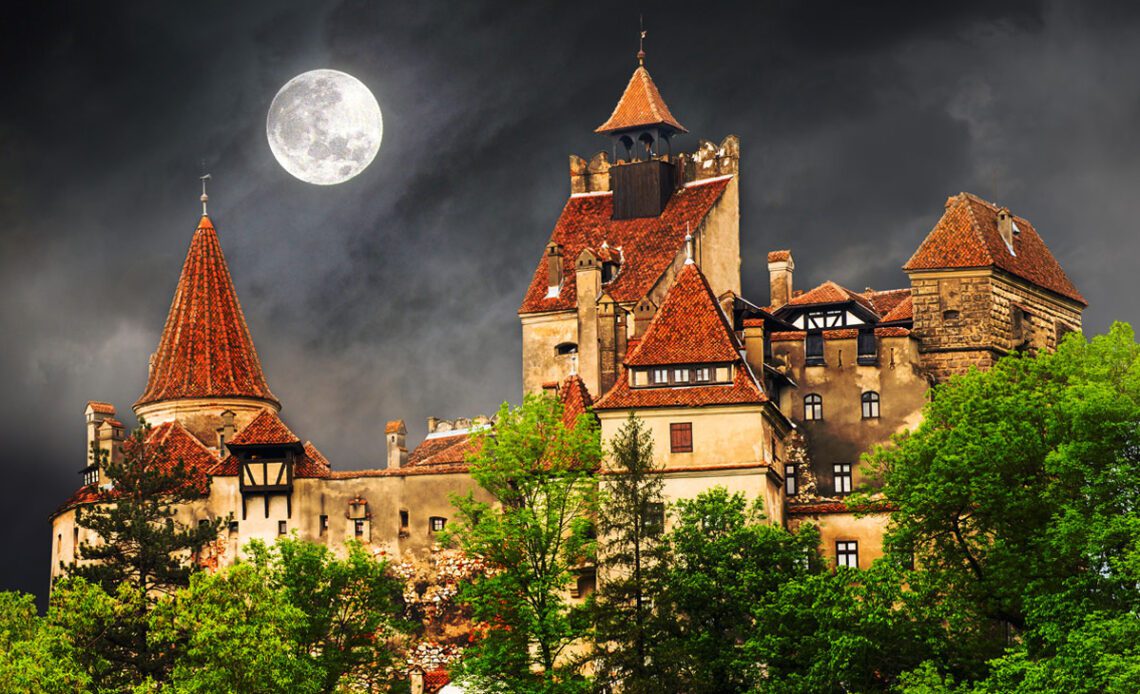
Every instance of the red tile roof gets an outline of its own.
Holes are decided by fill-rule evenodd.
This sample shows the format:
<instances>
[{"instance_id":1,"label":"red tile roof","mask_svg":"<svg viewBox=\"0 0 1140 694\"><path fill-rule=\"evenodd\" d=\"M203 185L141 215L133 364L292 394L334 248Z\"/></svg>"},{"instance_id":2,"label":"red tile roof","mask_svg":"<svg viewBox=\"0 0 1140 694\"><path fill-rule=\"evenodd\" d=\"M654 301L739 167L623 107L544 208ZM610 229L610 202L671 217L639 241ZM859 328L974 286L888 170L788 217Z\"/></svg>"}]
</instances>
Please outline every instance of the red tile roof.
<instances>
[{"instance_id":1,"label":"red tile roof","mask_svg":"<svg viewBox=\"0 0 1140 694\"><path fill-rule=\"evenodd\" d=\"M264 409L230 441L227 445L279 445L300 444L301 440L286 426L275 412L269 409Z\"/></svg>"},{"instance_id":2,"label":"red tile roof","mask_svg":"<svg viewBox=\"0 0 1140 694\"><path fill-rule=\"evenodd\" d=\"M109 403L97 401L88 401L85 409L90 408L94 413L101 414L115 415L116 411L115 407Z\"/></svg>"},{"instance_id":3,"label":"red tile roof","mask_svg":"<svg viewBox=\"0 0 1140 694\"><path fill-rule=\"evenodd\" d=\"M882 319L902 302L910 298L911 288L903 288L901 289L886 290L878 291L868 290L862 293L862 294L869 302L874 310Z\"/></svg>"},{"instance_id":4,"label":"red tile roof","mask_svg":"<svg viewBox=\"0 0 1140 694\"><path fill-rule=\"evenodd\" d=\"M548 298L548 275L545 254L541 257L519 310L523 314L571 309L576 306L576 285L575 262L581 251L587 248L596 251L605 243L614 248L621 248L622 266L616 278L603 288L617 302L636 302L646 295L682 250L687 229L696 231L712 207L720 198L731 177L718 177L688 184L674 193L659 217L613 220L613 193L572 195L567 202L549 240L561 245L564 268L563 286L557 296Z\"/></svg>"},{"instance_id":5,"label":"red tile roof","mask_svg":"<svg viewBox=\"0 0 1140 694\"><path fill-rule=\"evenodd\" d=\"M634 388L629 385L628 372L623 367L614 386L594 406L594 410L605 410L662 407L694 407L767 403L767 398L744 365L737 365L732 384L671 387L642 387Z\"/></svg>"},{"instance_id":6,"label":"red tile roof","mask_svg":"<svg viewBox=\"0 0 1140 694\"><path fill-rule=\"evenodd\" d=\"M905 337L911 335L911 330L907 328L899 326L894 326L890 327L879 327L874 329L874 333L876 337Z\"/></svg>"},{"instance_id":7,"label":"red tile roof","mask_svg":"<svg viewBox=\"0 0 1140 694\"><path fill-rule=\"evenodd\" d=\"M636 348L625 359L626 365L635 366L726 362L738 362L740 347L728 322L705 278L694 262L683 266Z\"/></svg>"},{"instance_id":8,"label":"red tile roof","mask_svg":"<svg viewBox=\"0 0 1140 694\"><path fill-rule=\"evenodd\" d=\"M788 306L802 306L837 303L843 303L851 301L857 302L867 308L874 310L870 301L864 296L850 290L832 281L827 281L810 291L795 297L789 301Z\"/></svg>"},{"instance_id":9,"label":"red tile roof","mask_svg":"<svg viewBox=\"0 0 1140 694\"><path fill-rule=\"evenodd\" d=\"M208 217L203 216L193 236L158 348L154 355L147 387L135 405L170 399L213 397L249 397L277 403L266 382L220 246L215 228Z\"/></svg>"},{"instance_id":10,"label":"red tile roof","mask_svg":"<svg viewBox=\"0 0 1140 694\"><path fill-rule=\"evenodd\" d=\"M407 467L465 464L468 455L477 449L478 440L472 437L470 431L463 431L453 434L431 438L427 438L409 454Z\"/></svg>"},{"instance_id":11,"label":"red tile roof","mask_svg":"<svg viewBox=\"0 0 1140 694\"><path fill-rule=\"evenodd\" d=\"M563 422L568 427L573 427L579 415L586 413L593 405L593 400L584 383L578 375L574 374L568 377L561 385L558 390L558 395L563 407Z\"/></svg>"},{"instance_id":12,"label":"red tile roof","mask_svg":"<svg viewBox=\"0 0 1140 694\"><path fill-rule=\"evenodd\" d=\"M806 331L780 331L771 333L770 340L774 342L785 341L801 341L805 339L806 335Z\"/></svg>"},{"instance_id":13,"label":"red tile roof","mask_svg":"<svg viewBox=\"0 0 1140 694\"><path fill-rule=\"evenodd\" d=\"M402 431L406 431L406 427L403 420L392 420L387 422L385 430L385 434L399 433Z\"/></svg>"},{"instance_id":14,"label":"red tile roof","mask_svg":"<svg viewBox=\"0 0 1140 694\"><path fill-rule=\"evenodd\" d=\"M594 131L598 133L610 133L624 129L664 125L683 133L688 132L675 118L670 112L653 80L644 66L639 66L633 74L609 119Z\"/></svg>"},{"instance_id":15,"label":"red tile roof","mask_svg":"<svg viewBox=\"0 0 1140 694\"><path fill-rule=\"evenodd\" d=\"M1088 304L1072 283L1029 221L1015 216L1014 221L1020 233L1013 236L1013 252L1007 247L998 230L998 213L1001 208L972 194L963 192L948 199L944 214L903 268L909 272L923 270L976 267L995 267L1083 305Z\"/></svg>"},{"instance_id":16,"label":"red tile roof","mask_svg":"<svg viewBox=\"0 0 1140 694\"><path fill-rule=\"evenodd\" d=\"M315 478L321 479L333 477L335 473L331 469L331 465L325 456L310 442L305 441L302 451L294 460L293 475L294 479ZM238 458L231 454L208 471L211 476L237 476L239 472L240 462Z\"/></svg>"},{"instance_id":17,"label":"red tile roof","mask_svg":"<svg viewBox=\"0 0 1140 694\"><path fill-rule=\"evenodd\" d=\"M882 316L881 322L892 322L906 320L913 320L913 299L908 293L906 297L895 305L889 312Z\"/></svg>"},{"instance_id":18,"label":"red tile roof","mask_svg":"<svg viewBox=\"0 0 1140 694\"><path fill-rule=\"evenodd\" d=\"M424 694L435 694L446 685L450 683L450 679L446 670L440 669L424 673Z\"/></svg>"}]
</instances>

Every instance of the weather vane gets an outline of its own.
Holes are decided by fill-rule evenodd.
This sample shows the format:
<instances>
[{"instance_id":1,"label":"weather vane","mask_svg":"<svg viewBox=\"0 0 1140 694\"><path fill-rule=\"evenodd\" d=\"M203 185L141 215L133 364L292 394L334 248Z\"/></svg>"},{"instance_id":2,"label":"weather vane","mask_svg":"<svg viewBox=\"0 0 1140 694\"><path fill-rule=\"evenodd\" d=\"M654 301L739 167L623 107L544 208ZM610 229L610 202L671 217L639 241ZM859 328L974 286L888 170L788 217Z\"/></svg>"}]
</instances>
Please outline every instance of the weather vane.
<instances>
[{"instance_id":1,"label":"weather vane","mask_svg":"<svg viewBox=\"0 0 1140 694\"><path fill-rule=\"evenodd\" d=\"M210 179L211 175L207 173L200 177L202 184L202 194L200 198L202 205L202 212L203 216L207 216L207 208L208 196L206 190L206 181Z\"/></svg>"},{"instance_id":2,"label":"weather vane","mask_svg":"<svg viewBox=\"0 0 1140 694\"><path fill-rule=\"evenodd\" d=\"M643 15L639 15L639 26L640 30L639 43L639 51L637 55L639 61L639 65L644 65L645 54L644 47L644 40L647 36L647 32L644 28Z\"/></svg>"}]
</instances>

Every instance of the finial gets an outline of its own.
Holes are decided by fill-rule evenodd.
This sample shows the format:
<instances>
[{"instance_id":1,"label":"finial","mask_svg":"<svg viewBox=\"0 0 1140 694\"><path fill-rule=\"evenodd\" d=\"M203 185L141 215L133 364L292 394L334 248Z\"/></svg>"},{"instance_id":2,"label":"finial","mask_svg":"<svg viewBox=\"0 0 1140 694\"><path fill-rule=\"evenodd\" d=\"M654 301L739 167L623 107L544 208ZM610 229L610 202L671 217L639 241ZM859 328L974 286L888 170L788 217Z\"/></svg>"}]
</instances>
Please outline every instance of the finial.
<instances>
[{"instance_id":1,"label":"finial","mask_svg":"<svg viewBox=\"0 0 1140 694\"><path fill-rule=\"evenodd\" d=\"M687 231L685 239L686 247L686 256L685 265L689 265L694 264L693 255L693 238L689 230L689 225L687 222L686 227Z\"/></svg>"},{"instance_id":2,"label":"finial","mask_svg":"<svg viewBox=\"0 0 1140 694\"><path fill-rule=\"evenodd\" d=\"M206 192L206 181L212 177L207 173L200 177L202 184L202 194L200 198L202 205L202 212L203 216L207 216L207 208L208 196Z\"/></svg>"},{"instance_id":3,"label":"finial","mask_svg":"<svg viewBox=\"0 0 1140 694\"><path fill-rule=\"evenodd\" d=\"M639 50L637 56L639 62L639 66L644 66L645 53L644 48L644 39L646 38L647 32L644 28L643 15L639 15L639 25L640 29L639 46Z\"/></svg>"}]
</instances>

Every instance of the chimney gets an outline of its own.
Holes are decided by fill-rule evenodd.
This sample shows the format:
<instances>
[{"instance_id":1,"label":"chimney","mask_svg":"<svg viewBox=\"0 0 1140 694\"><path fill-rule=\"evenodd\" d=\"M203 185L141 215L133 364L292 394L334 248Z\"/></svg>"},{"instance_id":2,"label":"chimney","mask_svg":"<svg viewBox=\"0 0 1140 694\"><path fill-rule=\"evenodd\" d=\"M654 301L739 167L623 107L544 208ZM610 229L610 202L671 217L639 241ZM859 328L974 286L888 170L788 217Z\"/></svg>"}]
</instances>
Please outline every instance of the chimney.
<instances>
[{"instance_id":1,"label":"chimney","mask_svg":"<svg viewBox=\"0 0 1140 694\"><path fill-rule=\"evenodd\" d=\"M229 410L221 412L222 426L217 430L218 436L218 448L220 457L228 454L228 450L225 445L233 439L236 433L235 418L235 413Z\"/></svg>"},{"instance_id":2,"label":"chimney","mask_svg":"<svg viewBox=\"0 0 1140 694\"><path fill-rule=\"evenodd\" d=\"M558 296L563 280L563 263L561 246L555 242L551 242L546 249L546 256L548 280L548 297L553 297Z\"/></svg>"},{"instance_id":3,"label":"chimney","mask_svg":"<svg viewBox=\"0 0 1140 694\"><path fill-rule=\"evenodd\" d=\"M116 411L113 405L104 402L94 401L88 401L85 410L85 417L87 432L87 443L85 457L91 464L99 461L90 460L92 453L92 447L99 443L99 429L104 420L114 418Z\"/></svg>"},{"instance_id":4,"label":"chimney","mask_svg":"<svg viewBox=\"0 0 1140 694\"><path fill-rule=\"evenodd\" d=\"M98 445L102 455L101 460L107 460L114 463L122 462L122 445L124 438L124 427L122 423L112 418L107 418L102 421L97 432Z\"/></svg>"},{"instance_id":5,"label":"chimney","mask_svg":"<svg viewBox=\"0 0 1140 694\"><path fill-rule=\"evenodd\" d=\"M655 315L656 307L650 299L646 296L641 299L634 307L634 337L639 338L643 336L649 324Z\"/></svg>"},{"instance_id":6,"label":"chimney","mask_svg":"<svg viewBox=\"0 0 1140 694\"><path fill-rule=\"evenodd\" d=\"M428 434L431 434L435 432L439 424L440 420L438 417L431 416L427 418L427 424Z\"/></svg>"},{"instance_id":7,"label":"chimney","mask_svg":"<svg viewBox=\"0 0 1140 694\"><path fill-rule=\"evenodd\" d=\"M768 257L768 266L770 277L770 304L772 308L780 308L789 302L794 295L793 290L793 280L794 262L790 250L778 250L769 252Z\"/></svg>"},{"instance_id":8,"label":"chimney","mask_svg":"<svg viewBox=\"0 0 1140 694\"><path fill-rule=\"evenodd\" d=\"M999 211L997 216L998 230L1001 237L1008 247L1013 248L1013 239L1016 228L1011 214L1008 208L1003 207Z\"/></svg>"},{"instance_id":9,"label":"chimney","mask_svg":"<svg viewBox=\"0 0 1140 694\"><path fill-rule=\"evenodd\" d=\"M598 308L598 299L601 293L601 265L595 255L588 249L583 249L576 259L577 322L578 330L578 372L590 393L600 392L600 376Z\"/></svg>"},{"instance_id":10,"label":"chimney","mask_svg":"<svg viewBox=\"0 0 1140 694\"><path fill-rule=\"evenodd\" d=\"M393 420L386 423L387 463L388 469L398 469L403 467L407 464L406 431L405 421L401 420Z\"/></svg>"},{"instance_id":11,"label":"chimney","mask_svg":"<svg viewBox=\"0 0 1140 694\"><path fill-rule=\"evenodd\" d=\"M760 318L746 318L744 322L743 337L743 345L745 349L745 360L756 375L762 376L765 358L764 349L765 338L764 331L764 320Z\"/></svg>"}]
</instances>

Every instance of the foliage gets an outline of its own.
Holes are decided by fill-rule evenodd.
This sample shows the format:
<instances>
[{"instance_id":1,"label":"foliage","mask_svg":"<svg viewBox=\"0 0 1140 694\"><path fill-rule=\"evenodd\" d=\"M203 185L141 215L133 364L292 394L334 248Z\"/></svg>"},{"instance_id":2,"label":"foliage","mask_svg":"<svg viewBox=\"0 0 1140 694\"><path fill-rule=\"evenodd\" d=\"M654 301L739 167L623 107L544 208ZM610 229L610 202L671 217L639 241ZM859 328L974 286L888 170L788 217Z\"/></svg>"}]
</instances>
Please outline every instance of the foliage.
<instances>
[{"instance_id":1,"label":"foliage","mask_svg":"<svg viewBox=\"0 0 1140 694\"><path fill-rule=\"evenodd\" d=\"M603 497L598 510L598 530L601 540L598 552L598 589L596 593L594 614L597 679L599 683L621 682L621 691L631 694L660 691L660 684L651 662L651 653L659 639L660 621L653 617L652 606L659 598L663 586L662 573L666 564L665 545L662 541L665 504L662 493L663 483L659 467L654 466L652 433L641 421L632 415L609 444L612 472L603 479Z\"/></svg>"},{"instance_id":2,"label":"foliage","mask_svg":"<svg viewBox=\"0 0 1140 694\"><path fill-rule=\"evenodd\" d=\"M496 500L494 504L477 500L474 495L453 498L459 518L444 540L456 543L467 555L481 558L488 571L463 587L459 598L471 606L473 618L483 625L460 665L464 682L481 691L542 692L576 691L584 687L568 655L570 646L588 634L586 608L566 602L566 588L576 576L576 568L592 562L591 518L596 494L595 473L602 455L596 423L591 416L580 416L572 427L564 424L561 403L547 395L528 395L520 407L501 406L495 428L478 436L476 451L470 456L471 473L478 484Z\"/></svg>"},{"instance_id":3,"label":"foliage","mask_svg":"<svg viewBox=\"0 0 1140 694\"><path fill-rule=\"evenodd\" d=\"M690 500L678 500L676 525L667 537L669 556L657 613L663 633L652 662L663 691L704 692L743 692L764 678L756 637L774 626L766 622L783 582L802 580L822 568L817 552L819 534L810 526L796 535L763 520L760 502L749 505L742 493L729 494L723 487L715 487Z\"/></svg>"},{"instance_id":4,"label":"foliage","mask_svg":"<svg viewBox=\"0 0 1140 694\"><path fill-rule=\"evenodd\" d=\"M172 666L173 651L152 646L148 637L150 615L158 599L189 583L197 553L217 536L222 519L209 520L189 527L179 521L177 506L200 497L209 481L172 456L165 446L149 440L150 429L143 423L123 444L121 461L94 447L91 456L98 456L104 479L111 483L99 491L99 503L76 509L76 525L91 531L98 541L82 543L78 549L78 561L66 567L66 574L99 587L113 604L105 622L94 616L77 635L85 643L80 655L98 687L124 687L148 680L164 681ZM87 585L80 590L87 600L94 594Z\"/></svg>"},{"instance_id":5,"label":"foliage","mask_svg":"<svg viewBox=\"0 0 1140 694\"><path fill-rule=\"evenodd\" d=\"M77 657L76 646L65 629L37 616L33 595L10 592L0 592L0 691L33 694L67 694L78 691L84 691L90 686L90 678L80 665Z\"/></svg>"}]
</instances>

